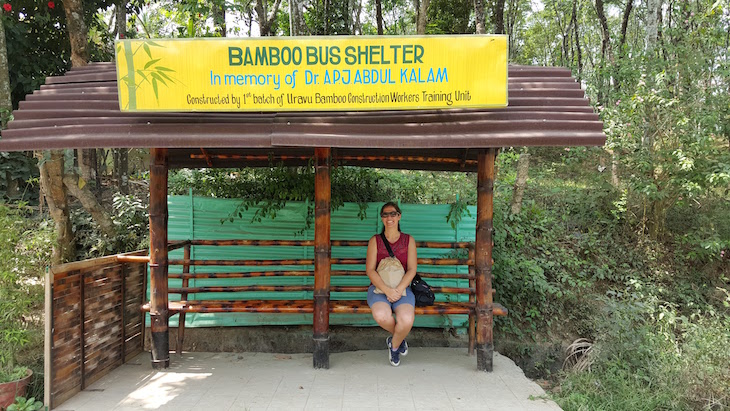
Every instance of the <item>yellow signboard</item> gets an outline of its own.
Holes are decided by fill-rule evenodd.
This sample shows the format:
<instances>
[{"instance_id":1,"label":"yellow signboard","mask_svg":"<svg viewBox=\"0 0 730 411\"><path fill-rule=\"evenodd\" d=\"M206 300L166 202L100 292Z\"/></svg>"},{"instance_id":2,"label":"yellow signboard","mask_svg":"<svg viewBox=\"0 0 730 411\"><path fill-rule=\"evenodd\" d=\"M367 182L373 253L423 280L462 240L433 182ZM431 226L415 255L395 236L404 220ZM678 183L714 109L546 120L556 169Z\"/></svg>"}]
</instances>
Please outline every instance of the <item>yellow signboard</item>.
<instances>
[{"instance_id":1,"label":"yellow signboard","mask_svg":"<svg viewBox=\"0 0 730 411\"><path fill-rule=\"evenodd\" d=\"M120 109L124 111L286 111L365 110L505 107L507 103L507 37L500 35L463 35L459 36L395 37L391 36L185 39L123 40L116 43L116 55Z\"/></svg>"}]
</instances>

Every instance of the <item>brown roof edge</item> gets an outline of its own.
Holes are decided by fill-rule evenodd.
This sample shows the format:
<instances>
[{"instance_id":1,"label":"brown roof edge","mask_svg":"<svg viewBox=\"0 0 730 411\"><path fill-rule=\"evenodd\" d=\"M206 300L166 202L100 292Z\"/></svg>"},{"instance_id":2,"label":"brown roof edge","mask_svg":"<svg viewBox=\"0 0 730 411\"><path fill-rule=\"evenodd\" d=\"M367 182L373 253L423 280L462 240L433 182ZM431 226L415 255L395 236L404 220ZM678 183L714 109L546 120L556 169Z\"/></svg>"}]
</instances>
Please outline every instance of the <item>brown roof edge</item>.
<instances>
[{"instance_id":1,"label":"brown roof edge","mask_svg":"<svg viewBox=\"0 0 730 411\"><path fill-rule=\"evenodd\" d=\"M116 71L113 63L93 63L83 67L73 69L63 76L49 77L45 85L28 97L14 113L14 119L0 137L0 151L15 151L66 148L121 147L213 148L218 147L242 148L313 147L432 150L436 149L468 149L508 146L553 146L604 145L606 137L600 121L569 69L554 67L509 66L509 106L501 109L470 109L348 112L142 113L121 112L116 101Z\"/></svg>"}]
</instances>

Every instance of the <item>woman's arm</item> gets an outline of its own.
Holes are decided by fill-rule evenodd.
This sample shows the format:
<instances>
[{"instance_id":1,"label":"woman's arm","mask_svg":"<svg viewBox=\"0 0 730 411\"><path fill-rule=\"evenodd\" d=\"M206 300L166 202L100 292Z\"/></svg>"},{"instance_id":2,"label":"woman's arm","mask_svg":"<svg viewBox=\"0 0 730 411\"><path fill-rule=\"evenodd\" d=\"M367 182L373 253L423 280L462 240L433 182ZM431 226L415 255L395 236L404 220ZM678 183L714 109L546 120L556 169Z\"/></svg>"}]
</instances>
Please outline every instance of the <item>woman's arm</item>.
<instances>
[{"instance_id":1,"label":"woman's arm","mask_svg":"<svg viewBox=\"0 0 730 411\"><path fill-rule=\"evenodd\" d=\"M410 287L411 283L417 272L417 250L416 243L413 237L410 235L408 247L407 270L404 276L399 284L396 288L400 294L408 287Z\"/></svg>"}]
</instances>

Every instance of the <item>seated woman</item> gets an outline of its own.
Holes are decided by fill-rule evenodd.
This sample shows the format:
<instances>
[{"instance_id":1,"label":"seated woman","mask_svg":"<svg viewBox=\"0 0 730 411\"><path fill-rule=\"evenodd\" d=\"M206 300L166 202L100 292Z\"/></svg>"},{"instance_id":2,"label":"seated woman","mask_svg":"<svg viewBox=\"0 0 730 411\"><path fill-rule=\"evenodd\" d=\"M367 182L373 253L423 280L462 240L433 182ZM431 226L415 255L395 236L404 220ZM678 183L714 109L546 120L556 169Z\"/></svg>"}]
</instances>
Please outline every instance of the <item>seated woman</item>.
<instances>
[{"instance_id":1,"label":"seated woman","mask_svg":"<svg viewBox=\"0 0 730 411\"><path fill-rule=\"evenodd\" d=\"M409 235L401 232L399 224L401 217L401 211L396 203L388 202L381 209L381 217L384 226L383 232L395 256L402 263L406 273L396 287L388 287L376 270L381 260L390 256L381 235L375 235L369 240L366 261L366 272L371 281L368 291L367 301L375 320L380 326L391 334L386 340L391 365L396 366L400 365L400 356L408 354L408 346L405 339L413 326L415 314L415 299L410 286L411 282L416 275L417 265L417 253L415 240ZM376 293L375 288L382 290L382 294Z\"/></svg>"}]
</instances>

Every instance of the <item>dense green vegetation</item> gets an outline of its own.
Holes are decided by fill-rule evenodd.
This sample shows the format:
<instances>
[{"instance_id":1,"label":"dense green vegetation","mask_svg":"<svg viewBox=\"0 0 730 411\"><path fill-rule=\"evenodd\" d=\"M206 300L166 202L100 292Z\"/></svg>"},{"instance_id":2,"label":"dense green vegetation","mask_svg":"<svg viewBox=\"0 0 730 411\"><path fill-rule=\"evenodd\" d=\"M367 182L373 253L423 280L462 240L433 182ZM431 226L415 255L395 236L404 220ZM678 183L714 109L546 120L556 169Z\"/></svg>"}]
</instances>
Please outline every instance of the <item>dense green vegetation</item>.
<instances>
[{"instance_id":1,"label":"dense green vegetation","mask_svg":"<svg viewBox=\"0 0 730 411\"><path fill-rule=\"evenodd\" d=\"M16 380L19 375L25 376L25 366L35 371L30 394L39 398L43 398L43 280L45 269L50 261L50 252L54 238L52 227L49 222L34 217L31 211L23 206L7 206L0 203L0 273L0 383Z\"/></svg>"}]
</instances>

